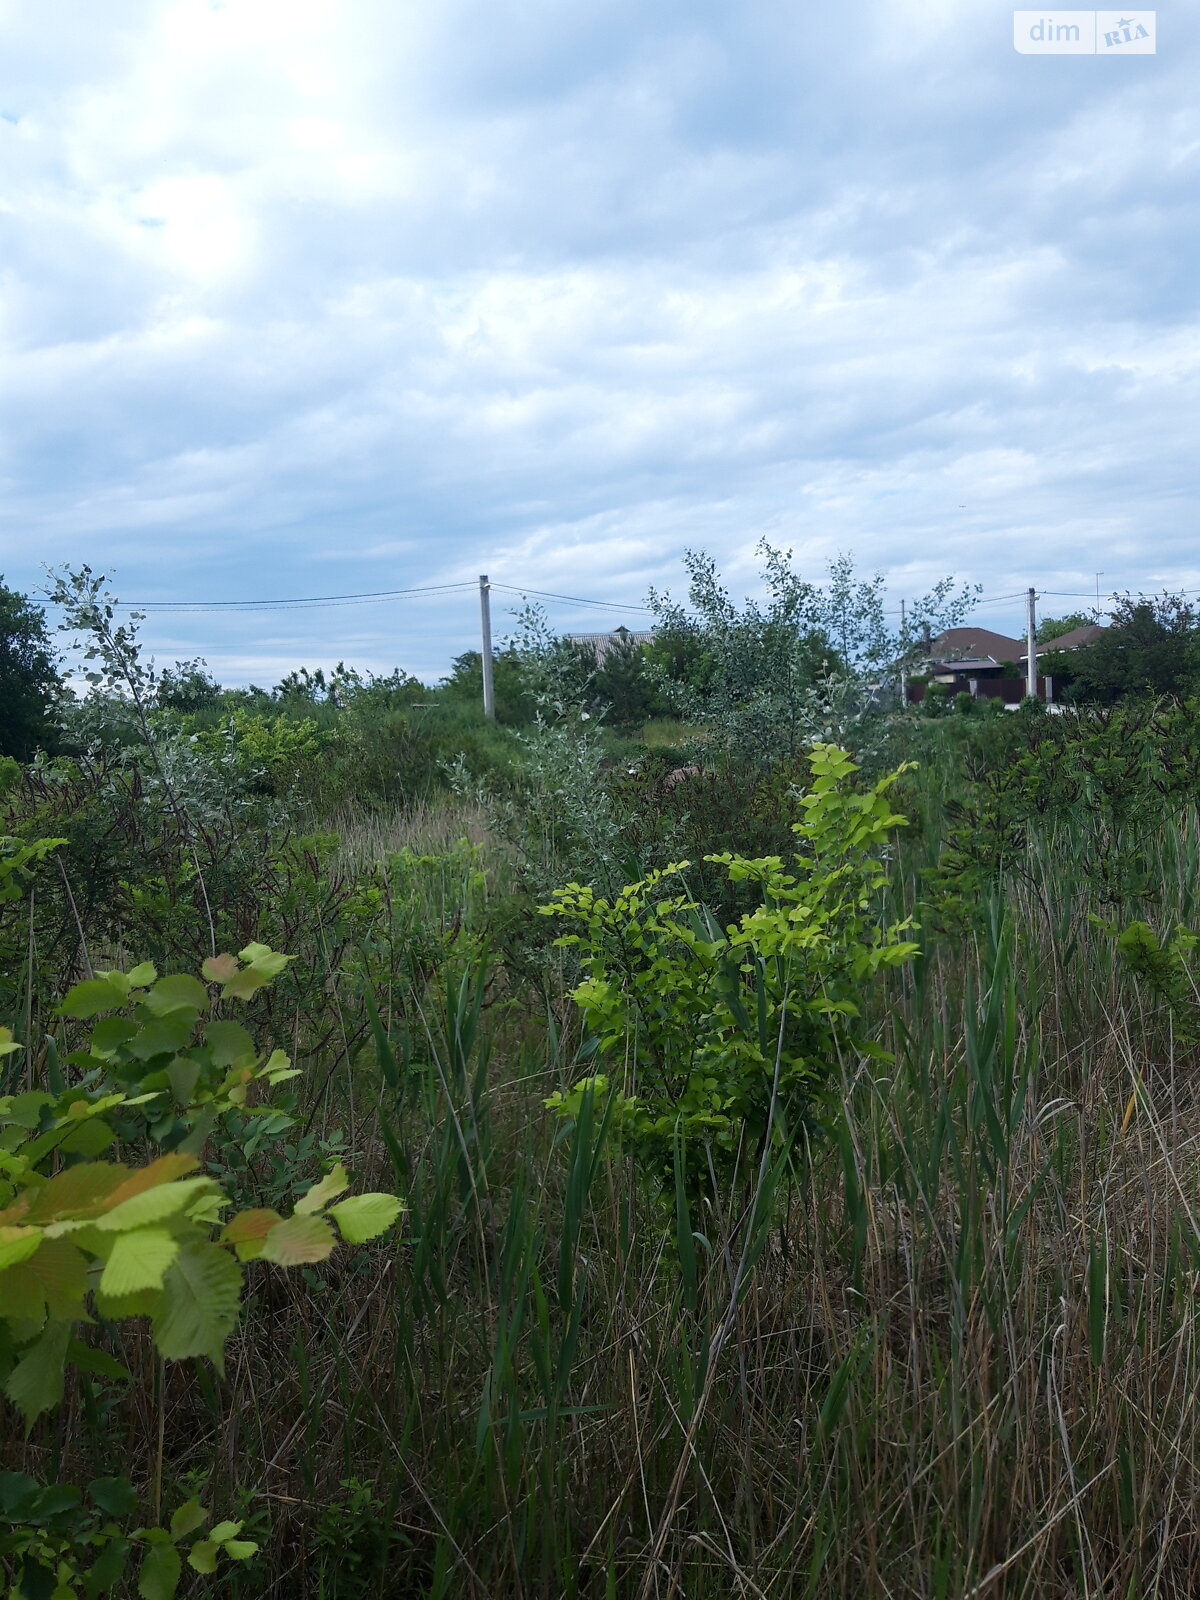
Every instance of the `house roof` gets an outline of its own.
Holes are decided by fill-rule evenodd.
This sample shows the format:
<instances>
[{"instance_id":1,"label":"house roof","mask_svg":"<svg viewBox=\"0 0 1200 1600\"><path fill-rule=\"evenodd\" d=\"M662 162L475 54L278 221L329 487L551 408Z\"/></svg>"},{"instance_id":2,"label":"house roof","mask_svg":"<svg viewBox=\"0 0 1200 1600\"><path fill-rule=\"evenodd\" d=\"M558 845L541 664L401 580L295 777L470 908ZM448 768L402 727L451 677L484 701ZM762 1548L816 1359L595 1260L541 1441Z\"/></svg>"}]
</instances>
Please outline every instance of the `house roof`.
<instances>
[{"instance_id":1,"label":"house roof","mask_svg":"<svg viewBox=\"0 0 1200 1600\"><path fill-rule=\"evenodd\" d=\"M571 643L588 647L594 650L598 664L602 662L606 654L615 646L632 643L640 646L654 642L654 632L633 632L622 625L610 633L575 635L566 636Z\"/></svg>"},{"instance_id":2,"label":"house roof","mask_svg":"<svg viewBox=\"0 0 1200 1600\"><path fill-rule=\"evenodd\" d=\"M1090 644L1108 633L1110 627L1094 624L1084 624L1038 647L1037 654L1053 651L1077 649Z\"/></svg>"},{"instance_id":3,"label":"house roof","mask_svg":"<svg viewBox=\"0 0 1200 1600\"><path fill-rule=\"evenodd\" d=\"M1016 660L1024 647L1024 641L999 634L986 628L965 626L946 629L932 640L929 653L932 659L944 662L957 662L965 660L986 661L989 657L993 661Z\"/></svg>"}]
</instances>

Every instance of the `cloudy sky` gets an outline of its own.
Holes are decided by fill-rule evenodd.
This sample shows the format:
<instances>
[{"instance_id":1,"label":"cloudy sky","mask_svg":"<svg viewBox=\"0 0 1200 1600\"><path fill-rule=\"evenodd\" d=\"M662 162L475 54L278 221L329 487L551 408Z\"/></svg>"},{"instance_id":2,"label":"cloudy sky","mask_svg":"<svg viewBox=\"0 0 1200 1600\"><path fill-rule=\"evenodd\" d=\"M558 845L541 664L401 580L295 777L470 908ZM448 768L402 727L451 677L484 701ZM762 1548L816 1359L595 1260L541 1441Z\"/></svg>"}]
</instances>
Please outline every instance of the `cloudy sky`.
<instances>
[{"instance_id":1,"label":"cloudy sky","mask_svg":"<svg viewBox=\"0 0 1200 1600\"><path fill-rule=\"evenodd\" d=\"M684 548L712 551L738 593L753 589L758 539L792 547L807 576L840 550L886 573L896 602L950 571L1000 598L1018 590L1101 591L1200 586L1195 506L1200 360L1196 241L1200 169L1200 6L1160 10L1155 57L1019 56L1009 9L987 0L844 0L826 7L743 0L0 0L0 569L11 586L37 588L42 564L91 563L124 599L165 602L339 595L494 580L626 606L651 585L679 590ZM226 681L269 681L298 662L408 668L432 679L476 639L477 598L468 590L312 610L151 612L143 631L161 660L203 653ZM552 623L575 632L639 622L641 614L547 602ZM988 626L1016 628L1020 607L1001 598L976 613ZM497 632L516 597L496 594ZM1050 613L1082 603L1047 595Z\"/></svg>"}]
</instances>

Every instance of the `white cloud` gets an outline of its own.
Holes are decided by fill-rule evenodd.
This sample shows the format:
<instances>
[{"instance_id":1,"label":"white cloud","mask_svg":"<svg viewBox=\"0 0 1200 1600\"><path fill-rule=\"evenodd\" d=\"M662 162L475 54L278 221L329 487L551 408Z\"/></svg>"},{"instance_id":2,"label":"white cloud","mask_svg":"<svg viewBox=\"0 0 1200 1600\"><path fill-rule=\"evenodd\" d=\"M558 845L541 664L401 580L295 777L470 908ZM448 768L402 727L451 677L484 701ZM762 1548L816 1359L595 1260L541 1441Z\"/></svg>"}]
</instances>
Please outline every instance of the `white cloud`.
<instances>
[{"instance_id":1,"label":"white cloud","mask_svg":"<svg viewBox=\"0 0 1200 1600\"><path fill-rule=\"evenodd\" d=\"M1102 562L1115 582L1136 584L1151 549L1155 584L1193 576L1189 503L1200 315L1190 274L1200 130L1192 92L1197 26L1178 18L1162 56L1115 63L1031 61L1012 54L1004 10L953 0L906 0L803 15L751 0L745 6L456 0L425 8L315 0L115 0L64 34L29 7L0 9L9 76L0 93L0 549L8 581L33 582L37 557L117 566L120 588L139 597L371 590L476 574L625 601L678 581L681 549L707 544L739 579L752 577L756 538L792 544L813 562L846 547L908 589L952 567L1000 592L1035 580L1069 587ZM320 629L288 612L250 650L236 620L176 619L161 648L205 654L230 674L342 655L433 670L471 641L470 607L438 603L379 626L349 610L322 612Z\"/></svg>"}]
</instances>

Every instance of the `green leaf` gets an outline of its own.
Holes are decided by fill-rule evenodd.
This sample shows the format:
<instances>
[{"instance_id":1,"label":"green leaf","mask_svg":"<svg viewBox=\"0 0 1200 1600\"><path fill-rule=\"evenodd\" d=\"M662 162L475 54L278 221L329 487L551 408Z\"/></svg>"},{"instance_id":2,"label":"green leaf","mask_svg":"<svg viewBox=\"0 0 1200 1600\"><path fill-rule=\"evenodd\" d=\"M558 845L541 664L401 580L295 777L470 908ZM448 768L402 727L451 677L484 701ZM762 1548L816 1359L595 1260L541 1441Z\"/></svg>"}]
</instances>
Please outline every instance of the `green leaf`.
<instances>
[{"instance_id":1,"label":"green leaf","mask_svg":"<svg viewBox=\"0 0 1200 1600\"><path fill-rule=\"evenodd\" d=\"M142 1600L173 1600L181 1573L182 1563L179 1553L171 1543L151 1545L140 1569L137 1591Z\"/></svg>"},{"instance_id":2,"label":"green leaf","mask_svg":"<svg viewBox=\"0 0 1200 1600\"><path fill-rule=\"evenodd\" d=\"M328 1223L323 1217L312 1215L295 1215L278 1224L267 1233L260 1253L262 1258L286 1267L321 1261L329 1256L335 1246L335 1237Z\"/></svg>"},{"instance_id":3,"label":"green leaf","mask_svg":"<svg viewBox=\"0 0 1200 1600\"><path fill-rule=\"evenodd\" d=\"M82 1155L90 1159L100 1154L112 1145L115 1137L109 1124L98 1116L89 1117L66 1133L59 1142L58 1148L62 1153Z\"/></svg>"},{"instance_id":4,"label":"green leaf","mask_svg":"<svg viewBox=\"0 0 1200 1600\"><path fill-rule=\"evenodd\" d=\"M27 1260L0 1272L0 1302L5 1319L30 1322L39 1327L45 1319L46 1299L44 1287L31 1270L32 1260Z\"/></svg>"},{"instance_id":5,"label":"green leaf","mask_svg":"<svg viewBox=\"0 0 1200 1600\"><path fill-rule=\"evenodd\" d=\"M27 1214L30 1223L47 1224L66 1218L93 1213L110 1196L117 1192L131 1177L129 1169L116 1163L89 1162L70 1167L53 1178L36 1192Z\"/></svg>"},{"instance_id":6,"label":"green leaf","mask_svg":"<svg viewBox=\"0 0 1200 1600\"><path fill-rule=\"evenodd\" d=\"M27 1091L14 1097L9 1101L5 1119L31 1131L39 1127L42 1109L55 1103L55 1097L43 1091Z\"/></svg>"},{"instance_id":7,"label":"green leaf","mask_svg":"<svg viewBox=\"0 0 1200 1600\"><path fill-rule=\"evenodd\" d=\"M67 1239L44 1239L41 1249L23 1267L41 1286L50 1313L56 1320L73 1319L82 1315L87 1289L88 1261L80 1250Z\"/></svg>"},{"instance_id":8,"label":"green leaf","mask_svg":"<svg viewBox=\"0 0 1200 1600\"><path fill-rule=\"evenodd\" d=\"M131 1374L127 1368L108 1353L73 1339L68 1347L67 1358L69 1364L81 1371L112 1380L131 1381ZM127 1315L132 1314L123 1308L118 1314Z\"/></svg>"},{"instance_id":9,"label":"green leaf","mask_svg":"<svg viewBox=\"0 0 1200 1600\"><path fill-rule=\"evenodd\" d=\"M128 980L131 987L144 987L154 984L157 978L157 971L153 963L148 961L138 964L127 975Z\"/></svg>"},{"instance_id":10,"label":"green leaf","mask_svg":"<svg viewBox=\"0 0 1200 1600\"><path fill-rule=\"evenodd\" d=\"M185 1249L164 1278L163 1301L154 1319L154 1336L161 1355L174 1361L204 1355L223 1373L223 1347L238 1318L243 1272L231 1254L216 1244L206 1242Z\"/></svg>"},{"instance_id":11,"label":"green leaf","mask_svg":"<svg viewBox=\"0 0 1200 1600\"><path fill-rule=\"evenodd\" d=\"M119 1538L111 1540L83 1579L86 1595L93 1597L113 1588L123 1577L130 1548L129 1541Z\"/></svg>"},{"instance_id":12,"label":"green leaf","mask_svg":"<svg viewBox=\"0 0 1200 1600\"><path fill-rule=\"evenodd\" d=\"M125 996L111 983L104 979L91 979L76 985L69 990L55 1014L67 1017L85 1019L104 1011L119 1009L125 1004Z\"/></svg>"},{"instance_id":13,"label":"green leaf","mask_svg":"<svg viewBox=\"0 0 1200 1600\"><path fill-rule=\"evenodd\" d=\"M233 1560L245 1560L254 1555L259 1549L258 1543L254 1541L240 1540L227 1540L223 1547L226 1555Z\"/></svg>"},{"instance_id":14,"label":"green leaf","mask_svg":"<svg viewBox=\"0 0 1200 1600\"><path fill-rule=\"evenodd\" d=\"M223 1019L210 1022L204 1030L204 1040L212 1050L214 1066L228 1067L257 1055L255 1044L250 1033L239 1023Z\"/></svg>"},{"instance_id":15,"label":"green leaf","mask_svg":"<svg viewBox=\"0 0 1200 1600\"><path fill-rule=\"evenodd\" d=\"M199 1012L207 1010L210 1002L208 990L199 980L188 975L180 974L160 978L146 996L144 1004L156 1017L168 1017L177 1012Z\"/></svg>"},{"instance_id":16,"label":"green leaf","mask_svg":"<svg viewBox=\"0 0 1200 1600\"><path fill-rule=\"evenodd\" d=\"M188 1056L177 1056L167 1067L166 1074L177 1105L181 1107L189 1107L201 1070L201 1063Z\"/></svg>"},{"instance_id":17,"label":"green leaf","mask_svg":"<svg viewBox=\"0 0 1200 1600\"><path fill-rule=\"evenodd\" d=\"M64 1387L64 1363L71 1332L70 1324L66 1322L51 1322L33 1345L25 1349L5 1384L5 1393L24 1418L29 1429L42 1413L51 1409L61 1401Z\"/></svg>"},{"instance_id":18,"label":"green leaf","mask_svg":"<svg viewBox=\"0 0 1200 1600\"><path fill-rule=\"evenodd\" d=\"M241 1521L224 1520L216 1525L211 1531L209 1536L215 1543L222 1544L234 1537L240 1532L243 1525Z\"/></svg>"},{"instance_id":19,"label":"green leaf","mask_svg":"<svg viewBox=\"0 0 1200 1600\"><path fill-rule=\"evenodd\" d=\"M207 1539L198 1541L189 1550L187 1558L189 1565L201 1574L211 1574L217 1570L217 1557L220 1547Z\"/></svg>"},{"instance_id":20,"label":"green leaf","mask_svg":"<svg viewBox=\"0 0 1200 1600\"><path fill-rule=\"evenodd\" d=\"M272 1209L262 1208L239 1213L230 1219L222 1230L221 1242L233 1245L239 1260L254 1259L261 1255L263 1242L270 1231L282 1221L280 1214Z\"/></svg>"},{"instance_id":21,"label":"green leaf","mask_svg":"<svg viewBox=\"0 0 1200 1600\"><path fill-rule=\"evenodd\" d=\"M145 1025L125 1046L136 1060L147 1062L160 1055L175 1055L187 1045L192 1033L190 1021L184 1021L181 1017L169 1016L156 1019Z\"/></svg>"},{"instance_id":22,"label":"green leaf","mask_svg":"<svg viewBox=\"0 0 1200 1600\"><path fill-rule=\"evenodd\" d=\"M0 1226L0 1271L16 1265L32 1256L37 1250L43 1238L41 1230L35 1227L9 1226Z\"/></svg>"},{"instance_id":23,"label":"green leaf","mask_svg":"<svg viewBox=\"0 0 1200 1600\"><path fill-rule=\"evenodd\" d=\"M129 1481L123 1477L96 1478L87 1487L87 1492L92 1501L109 1517L117 1518L134 1515L138 1508L138 1497Z\"/></svg>"},{"instance_id":24,"label":"green leaf","mask_svg":"<svg viewBox=\"0 0 1200 1600\"><path fill-rule=\"evenodd\" d=\"M222 991L223 998L248 999L259 989L267 985L271 981L267 975L251 967L247 967L226 983Z\"/></svg>"},{"instance_id":25,"label":"green leaf","mask_svg":"<svg viewBox=\"0 0 1200 1600\"><path fill-rule=\"evenodd\" d=\"M331 1172L314 1185L296 1202L294 1210L297 1215L306 1215L318 1212L339 1195L345 1192L350 1184L342 1162L337 1162Z\"/></svg>"},{"instance_id":26,"label":"green leaf","mask_svg":"<svg viewBox=\"0 0 1200 1600\"><path fill-rule=\"evenodd\" d=\"M161 1183L121 1202L95 1220L95 1227L104 1232L122 1232L158 1223L185 1210L203 1195L221 1195L219 1185L209 1177L195 1177Z\"/></svg>"},{"instance_id":27,"label":"green leaf","mask_svg":"<svg viewBox=\"0 0 1200 1600\"><path fill-rule=\"evenodd\" d=\"M223 953L217 956L206 958L202 964L202 974L208 982L225 984L238 973L237 959L229 953Z\"/></svg>"},{"instance_id":28,"label":"green leaf","mask_svg":"<svg viewBox=\"0 0 1200 1600\"><path fill-rule=\"evenodd\" d=\"M107 1297L116 1298L146 1290L161 1290L166 1272L180 1255L180 1245L165 1228L147 1227L118 1234L100 1280L100 1289Z\"/></svg>"},{"instance_id":29,"label":"green leaf","mask_svg":"<svg viewBox=\"0 0 1200 1600\"><path fill-rule=\"evenodd\" d=\"M154 1317L162 1306L162 1290L147 1290L113 1299L98 1289L95 1296L95 1306L100 1315L113 1320L141 1316Z\"/></svg>"},{"instance_id":30,"label":"green leaf","mask_svg":"<svg viewBox=\"0 0 1200 1600\"><path fill-rule=\"evenodd\" d=\"M171 1540L177 1543L201 1527L208 1518L209 1513L197 1499L191 1499L178 1507L172 1516L170 1526Z\"/></svg>"},{"instance_id":31,"label":"green leaf","mask_svg":"<svg viewBox=\"0 0 1200 1600\"><path fill-rule=\"evenodd\" d=\"M27 1521L40 1486L32 1476L23 1472L7 1471L0 1473L0 1514L8 1521Z\"/></svg>"},{"instance_id":32,"label":"green leaf","mask_svg":"<svg viewBox=\"0 0 1200 1600\"><path fill-rule=\"evenodd\" d=\"M136 1035L138 1029L137 1024L125 1017L114 1017L101 1020L92 1030L90 1040L90 1047L93 1054L104 1058L111 1057L120 1046Z\"/></svg>"},{"instance_id":33,"label":"green leaf","mask_svg":"<svg viewBox=\"0 0 1200 1600\"><path fill-rule=\"evenodd\" d=\"M381 1193L369 1193L351 1197L330 1207L330 1214L336 1222L342 1237L348 1244L359 1244L378 1236L391 1227L404 1209L403 1203L398 1197Z\"/></svg>"}]
</instances>

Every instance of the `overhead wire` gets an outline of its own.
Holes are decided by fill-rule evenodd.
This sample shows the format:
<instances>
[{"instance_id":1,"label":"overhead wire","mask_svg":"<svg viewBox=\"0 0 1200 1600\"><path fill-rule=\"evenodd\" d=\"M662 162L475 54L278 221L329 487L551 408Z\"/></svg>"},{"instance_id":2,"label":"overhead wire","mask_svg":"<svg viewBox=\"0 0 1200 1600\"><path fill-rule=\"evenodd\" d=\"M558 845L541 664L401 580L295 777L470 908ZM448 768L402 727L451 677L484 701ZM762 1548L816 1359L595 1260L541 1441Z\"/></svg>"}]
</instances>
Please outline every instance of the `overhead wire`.
<instances>
[{"instance_id":1,"label":"overhead wire","mask_svg":"<svg viewBox=\"0 0 1200 1600\"><path fill-rule=\"evenodd\" d=\"M165 613L242 612L254 613L271 611L302 610L371 604L428 596L443 596L475 590L477 586L473 580L460 580L451 583L345 594L291 597L214 599L208 600L134 600L117 602L122 610ZM489 588L494 591L605 611L653 613L654 607L638 602L615 602L490 580ZM973 604L972 611L1024 599L1026 591L1017 591L1010 594L980 597ZM1042 590L1038 595L1050 598L1071 598L1094 599L1094 592ZM901 615L900 607L888 607L886 615ZM59 606L63 603L47 600L43 604ZM1183 593L1200 593L1198 589L1179 591Z\"/></svg>"}]
</instances>

